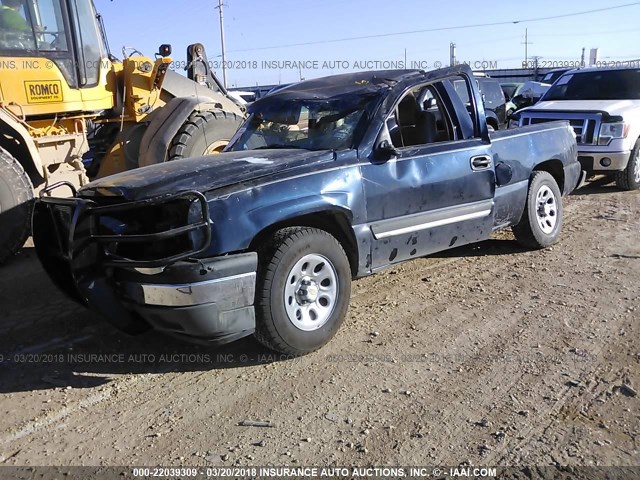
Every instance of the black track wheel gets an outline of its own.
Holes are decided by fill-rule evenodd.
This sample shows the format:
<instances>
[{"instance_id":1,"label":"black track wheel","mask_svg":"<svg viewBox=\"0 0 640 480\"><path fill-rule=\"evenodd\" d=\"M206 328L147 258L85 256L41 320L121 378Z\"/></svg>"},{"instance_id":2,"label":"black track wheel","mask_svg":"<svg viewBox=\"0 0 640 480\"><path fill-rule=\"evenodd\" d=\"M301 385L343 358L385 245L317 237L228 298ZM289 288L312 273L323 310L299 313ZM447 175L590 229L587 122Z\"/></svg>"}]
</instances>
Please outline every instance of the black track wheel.
<instances>
[{"instance_id":1,"label":"black track wheel","mask_svg":"<svg viewBox=\"0 0 640 480\"><path fill-rule=\"evenodd\" d=\"M544 248L554 244L558 241L563 221L563 210L562 197L557 183L550 173L542 171L535 171L532 176L529 185L525 210L519 223L512 228L517 241L522 245L528 248L537 249Z\"/></svg>"},{"instance_id":2,"label":"black track wheel","mask_svg":"<svg viewBox=\"0 0 640 480\"><path fill-rule=\"evenodd\" d=\"M243 120L235 114L223 111L206 111L192 113L173 139L169 152L169 161L218 153L226 146L237 130Z\"/></svg>"},{"instance_id":3,"label":"black track wheel","mask_svg":"<svg viewBox=\"0 0 640 480\"><path fill-rule=\"evenodd\" d=\"M8 152L0 147L0 263L4 262L22 248L31 231L30 225L33 202L33 185L20 163Z\"/></svg>"},{"instance_id":4,"label":"black track wheel","mask_svg":"<svg viewBox=\"0 0 640 480\"><path fill-rule=\"evenodd\" d=\"M351 271L348 259L340 243L330 234L322 230L309 227L292 227L278 230L259 251L259 264L256 294L256 306L257 322L255 336L258 341L274 351L296 356L306 354L323 346L334 336L345 318L350 298L351 284Z\"/></svg>"}]
</instances>

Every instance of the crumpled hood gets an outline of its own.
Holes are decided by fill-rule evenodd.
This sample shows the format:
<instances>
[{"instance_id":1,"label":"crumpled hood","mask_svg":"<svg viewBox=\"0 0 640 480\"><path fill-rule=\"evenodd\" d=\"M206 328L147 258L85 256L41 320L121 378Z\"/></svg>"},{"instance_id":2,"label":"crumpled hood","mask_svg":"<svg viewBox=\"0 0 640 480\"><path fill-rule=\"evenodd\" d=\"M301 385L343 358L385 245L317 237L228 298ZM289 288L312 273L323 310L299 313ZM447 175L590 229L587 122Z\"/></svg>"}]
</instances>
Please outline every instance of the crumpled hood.
<instances>
[{"instance_id":1,"label":"crumpled hood","mask_svg":"<svg viewBox=\"0 0 640 480\"><path fill-rule=\"evenodd\" d=\"M288 170L316 165L334 161L334 155L330 150L315 151L292 149L266 149L237 152L231 152L167 162L140 168L107 177L91 182L80 190L79 195L84 197L103 196L120 196L130 200L135 200L170 193L189 190L204 192L238 183L253 180Z\"/></svg>"},{"instance_id":2,"label":"crumpled hood","mask_svg":"<svg viewBox=\"0 0 640 480\"><path fill-rule=\"evenodd\" d=\"M562 101L542 101L530 107L523 111L578 111L604 111L613 116L623 116L633 110L640 110L640 100L564 100Z\"/></svg>"}]
</instances>

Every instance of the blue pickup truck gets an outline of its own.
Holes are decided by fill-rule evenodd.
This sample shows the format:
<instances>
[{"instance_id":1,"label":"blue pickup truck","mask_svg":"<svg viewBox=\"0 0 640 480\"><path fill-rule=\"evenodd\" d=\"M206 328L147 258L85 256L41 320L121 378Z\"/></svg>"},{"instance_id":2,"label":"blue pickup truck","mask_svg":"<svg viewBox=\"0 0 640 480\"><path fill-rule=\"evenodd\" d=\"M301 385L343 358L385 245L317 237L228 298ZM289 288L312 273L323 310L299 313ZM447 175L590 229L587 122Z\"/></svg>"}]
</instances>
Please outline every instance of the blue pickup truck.
<instances>
[{"instance_id":1,"label":"blue pickup truck","mask_svg":"<svg viewBox=\"0 0 640 480\"><path fill-rule=\"evenodd\" d=\"M460 66L428 72L414 70L361 72L310 80L283 88L251 104L248 117L222 154L162 163L94 181L77 192L73 198L53 198L50 189L35 203L33 233L37 252L46 271L65 293L127 332L138 332L151 327L184 339L219 345L252 334L270 349L297 356L320 348L335 335L347 313L352 279L365 276L397 263L488 238L494 230L512 227L518 242L529 248L544 248L558 241L563 220L562 197L576 188L581 178L574 132L565 121L488 134L481 94L468 67ZM465 81L469 99L463 103L453 85Z\"/></svg>"}]
</instances>

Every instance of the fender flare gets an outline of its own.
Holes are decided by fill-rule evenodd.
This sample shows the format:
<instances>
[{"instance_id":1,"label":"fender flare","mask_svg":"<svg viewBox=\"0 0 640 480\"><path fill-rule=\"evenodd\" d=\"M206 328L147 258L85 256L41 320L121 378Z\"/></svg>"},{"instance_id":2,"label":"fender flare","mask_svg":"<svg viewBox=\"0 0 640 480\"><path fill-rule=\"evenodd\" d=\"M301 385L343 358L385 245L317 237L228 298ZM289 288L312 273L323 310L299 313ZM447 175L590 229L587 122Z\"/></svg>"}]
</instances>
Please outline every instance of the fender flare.
<instances>
[{"instance_id":1,"label":"fender flare","mask_svg":"<svg viewBox=\"0 0 640 480\"><path fill-rule=\"evenodd\" d=\"M6 133L15 137L24 147L29 152L30 159L18 158L17 160L27 172L35 170L41 177L46 178L41 159L38 149L33 139L26 128L8 113L4 109L0 108L0 124L2 124L2 130L7 130Z\"/></svg>"},{"instance_id":2,"label":"fender flare","mask_svg":"<svg viewBox=\"0 0 640 480\"><path fill-rule=\"evenodd\" d=\"M168 150L172 141L184 123L194 111L202 111L221 110L224 106L212 98L199 96L200 97L179 97L171 99L167 104L154 113L140 143L138 165L142 167L167 161Z\"/></svg>"}]
</instances>

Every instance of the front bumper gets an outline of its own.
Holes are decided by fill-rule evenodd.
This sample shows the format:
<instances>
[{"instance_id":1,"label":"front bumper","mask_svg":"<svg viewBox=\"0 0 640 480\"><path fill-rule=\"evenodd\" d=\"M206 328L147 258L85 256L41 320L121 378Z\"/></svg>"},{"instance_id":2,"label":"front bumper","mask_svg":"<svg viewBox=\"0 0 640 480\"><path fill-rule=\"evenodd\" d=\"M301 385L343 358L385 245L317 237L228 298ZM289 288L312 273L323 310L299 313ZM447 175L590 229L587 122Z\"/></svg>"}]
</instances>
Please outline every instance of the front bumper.
<instances>
[{"instance_id":1,"label":"front bumper","mask_svg":"<svg viewBox=\"0 0 640 480\"><path fill-rule=\"evenodd\" d=\"M615 152L600 152L578 151L578 157L583 169L589 172L596 172L601 171L606 172L623 171L627 166L630 156L631 151ZM606 158L610 159L610 165L606 166L602 165L601 161Z\"/></svg>"},{"instance_id":2,"label":"front bumper","mask_svg":"<svg viewBox=\"0 0 640 480\"><path fill-rule=\"evenodd\" d=\"M208 209L205 198L196 192L185 192L137 202L110 203L105 206L84 198L42 198L36 201L33 219L33 237L38 256L45 270L60 289L73 299L99 314L115 326L129 333L137 333L149 327L193 341L204 341L216 344L226 343L251 334L255 329L254 299L257 264L257 254L253 252L207 258L201 258L211 239ZM115 219L126 218L134 224L157 207L159 212L171 211L171 205L185 201L201 202L200 216L187 221L185 225L162 227L153 221L149 231L143 228L132 232L121 228L115 232L105 230ZM188 246L184 236L201 231L196 238L201 240ZM156 249L161 242L169 249ZM132 244L141 246L133 249L127 247Z\"/></svg>"},{"instance_id":3,"label":"front bumper","mask_svg":"<svg viewBox=\"0 0 640 480\"><path fill-rule=\"evenodd\" d=\"M166 268L161 272L151 274L134 271L120 272L115 283L116 289L126 308L136 313L157 330L194 341L203 341L219 344L230 342L253 333L255 329L254 299L257 262L257 253L247 253L204 259L194 262L180 262Z\"/></svg>"}]
</instances>

